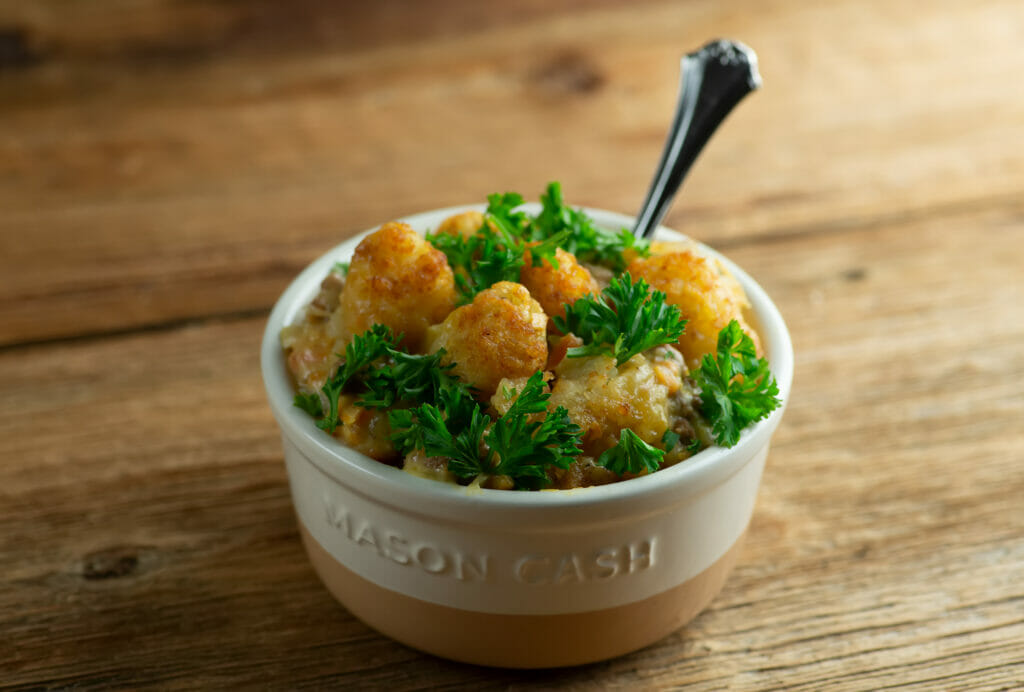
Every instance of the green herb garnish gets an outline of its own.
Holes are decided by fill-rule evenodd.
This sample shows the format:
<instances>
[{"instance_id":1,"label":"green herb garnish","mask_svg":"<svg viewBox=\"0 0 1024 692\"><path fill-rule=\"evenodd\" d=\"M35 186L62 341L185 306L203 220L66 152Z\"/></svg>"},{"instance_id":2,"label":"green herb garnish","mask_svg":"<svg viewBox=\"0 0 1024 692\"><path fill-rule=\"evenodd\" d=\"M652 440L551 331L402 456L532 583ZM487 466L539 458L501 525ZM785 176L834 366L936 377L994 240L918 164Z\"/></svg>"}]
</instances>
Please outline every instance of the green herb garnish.
<instances>
[{"instance_id":1,"label":"green herb garnish","mask_svg":"<svg viewBox=\"0 0 1024 692\"><path fill-rule=\"evenodd\" d=\"M439 399L441 390L448 388L463 390L467 397L471 396L469 388L448 372L454 366L440 364L445 354L443 349L428 355L409 354L397 348L396 343L401 339L394 337L388 327L378 324L355 338L346 346L344 360L324 384L319 393L297 393L294 398L294 405L317 418L317 426L332 434L340 423L339 398L344 389L357 378L367 389L355 403L366 408L389 408L402 401L415 401L433 403ZM325 413L323 402L328 404Z\"/></svg>"},{"instance_id":2,"label":"green herb garnish","mask_svg":"<svg viewBox=\"0 0 1024 692\"><path fill-rule=\"evenodd\" d=\"M360 335L355 336L345 349L345 358L334 374L329 377L321 389L322 398L327 400L328 408L324 413L321 398L315 394L297 394L294 399L294 405L315 416L324 416L315 423L320 428L332 434L339 424L339 398L345 385L356 375L370 366L372 362L383 356L394 347L396 341L388 327L378 324ZM317 400L314 405L313 398Z\"/></svg>"},{"instance_id":3,"label":"green herb garnish","mask_svg":"<svg viewBox=\"0 0 1024 692\"><path fill-rule=\"evenodd\" d=\"M513 211L524 203L524 199L519 193L511 192L505 193L494 193L488 196L488 205L485 214L501 231L512 237L522 237L532 222L531 218L523 211Z\"/></svg>"},{"instance_id":4,"label":"green herb garnish","mask_svg":"<svg viewBox=\"0 0 1024 692\"><path fill-rule=\"evenodd\" d=\"M317 418L323 415L322 402L319 393L305 393L299 392L294 396L293 404L310 415Z\"/></svg>"},{"instance_id":5,"label":"green herb garnish","mask_svg":"<svg viewBox=\"0 0 1024 692\"><path fill-rule=\"evenodd\" d=\"M617 232L611 232L596 226L591 218L579 209L574 209L564 204L560 182L551 182L540 198L542 210L535 219L530 230L530 239L539 241L565 231L567 239L560 244L565 250L575 255L579 261L607 265L618 272L626 267L622 252L631 248L643 257L649 254L649 241L637 238L626 227Z\"/></svg>"},{"instance_id":6,"label":"green herb garnish","mask_svg":"<svg viewBox=\"0 0 1024 692\"><path fill-rule=\"evenodd\" d=\"M524 262L524 253L529 252L534 265L546 262L557 269L556 249L560 247L575 255L579 261L607 265L618 273L625 268L624 250L632 249L642 256L649 254L648 242L635 237L627 228L613 233L600 228L581 210L571 208L564 203L560 184L552 181L541 196L542 211L534 218L518 208L523 204L523 196L514 192L489 194L483 227L467 238L459 234L427 233L426 239L444 253L454 271L460 304L468 303L481 291L500 281L518 281Z\"/></svg>"},{"instance_id":7,"label":"green herb garnish","mask_svg":"<svg viewBox=\"0 0 1024 692\"><path fill-rule=\"evenodd\" d=\"M390 362L380 367L371 369L365 378L365 384L368 391L357 401L358 405L369 408L390 408L398 401L435 402L442 387L452 386L456 378L449 373L454 364L443 365L441 361L446 354L444 348L430 355L409 354L392 348L386 353Z\"/></svg>"},{"instance_id":8,"label":"green herb garnish","mask_svg":"<svg viewBox=\"0 0 1024 692\"><path fill-rule=\"evenodd\" d=\"M391 438L397 449L404 455L415 449L422 449L428 455L448 458L448 470L462 479L476 475L475 469L480 463L480 441L490 421L477 403L455 394L455 401L449 401L447 405L424 404L408 409L397 409L389 412L389 420L393 433Z\"/></svg>"},{"instance_id":9,"label":"green herb garnish","mask_svg":"<svg viewBox=\"0 0 1024 692\"><path fill-rule=\"evenodd\" d=\"M578 357L603 354L615 357L617 367L633 356L656 346L676 342L684 330L686 322L682 317L678 307L667 303L665 293L656 290L651 291L645 280L641 279L635 283L628 273L613 279L599 296L588 295L575 301L571 306L567 304L565 317L552 316L555 326L564 333L573 333L584 341L584 346L569 348L567 357Z\"/></svg>"},{"instance_id":10,"label":"green herb garnish","mask_svg":"<svg viewBox=\"0 0 1024 692\"><path fill-rule=\"evenodd\" d=\"M444 252L454 272L455 282L460 295L460 304L469 303L481 291L500 281L519 281L521 268L524 264L522 241L513 235L511 231L500 227L497 232L486 223L477 233L467 238L457 234L438 233L427 234L426 238L438 249Z\"/></svg>"},{"instance_id":11,"label":"green herb garnish","mask_svg":"<svg viewBox=\"0 0 1024 692\"><path fill-rule=\"evenodd\" d=\"M671 452L680 439L680 435L671 429L666 429L662 436L661 440L664 446L666 452Z\"/></svg>"},{"instance_id":12,"label":"green herb garnish","mask_svg":"<svg viewBox=\"0 0 1024 692\"><path fill-rule=\"evenodd\" d=\"M569 419L567 410L560 406L549 412L546 407L551 394L544 391L544 380L541 371L531 376L506 413L497 419L485 438L489 451L486 462L490 467L492 455L498 455L491 474L511 476L519 486L535 488L547 482L546 469L550 466L563 469L568 468L580 451L581 429ZM534 419L536 414L547 414L539 421Z\"/></svg>"},{"instance_id":13,"label":"green herb garnish","mask_svg":"<svg viewBox=\"0 0 1024 692\"><path fill-rule=\"evenodd\" d=\"M716 443L725 447L732 447L738 442L742 430L750 424L764 418L780 405L777 384L770 372L768 360L757 357L753 341L740 327L735 319L719 332L717 343L717 358L709 354L704 355L699 369L692 374L701 389L701 411L711 424Z\"/></svg>"},{"instance_id":14,"label":"green herb garnish","mask_svg":"<svg viewBox=\"0 0 1024 692\"><path fill-rule=\"evenodd\" d=\"M607 450L598 457L597 464L603 466L620 475L627 473L634 474L657 471L664 457L665 451L652 446L647 443L632 430L628 428L623 428L620 433L619 441L615 446Z\"/></svg>"},{"instance_id":15,"label":"green herb garnish","mask_svg":"<svg viewBox=\"0 0 1024 692\"><path fill-rule=\"evenodd\" d=\"M569 420L567 410L561 406L547 412L547 404L550 394L544 391L544 378L538 371L526 383L506 413L492 423L475 401L470 408L464 399L434 405L426 404L407 410L393 411L390 415L394 441L403 453L419 447L428 455L448 458L448 470L462 480L482 476L509 476L519 488L535 489L548 484L548 467L567 468L580 452L581 429Z\"/></svg>"},{"instance_id":16,"label":"green herb garnish","mask_svg":"<svg viewBox=\"0 0 1024 692\"><path fill-rule=\"evenodd\" d=\"M518 193L491 194L483 225L476 233L468 237L458 234L428 233L425 238L445 254L455 274L460 304L468 303L480 292L501 281L519 282L521 270L525 263L524 254L529 251L534 265L546 261L557 269L559 265L555 255L557 248L567 241L570 235L568 229L527 244L527 240L531 240L530 228L533 221L525 212L513 210L524 202Z\"/></svg>"}]
</instances>

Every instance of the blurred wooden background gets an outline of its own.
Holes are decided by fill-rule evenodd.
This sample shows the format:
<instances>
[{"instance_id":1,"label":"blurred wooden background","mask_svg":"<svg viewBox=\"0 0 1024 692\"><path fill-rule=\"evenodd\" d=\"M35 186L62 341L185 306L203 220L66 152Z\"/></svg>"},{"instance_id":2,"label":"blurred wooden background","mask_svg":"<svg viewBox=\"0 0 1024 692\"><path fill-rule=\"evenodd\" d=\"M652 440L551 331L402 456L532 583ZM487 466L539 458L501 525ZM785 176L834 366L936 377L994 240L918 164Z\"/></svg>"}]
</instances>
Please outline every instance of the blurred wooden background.
<instances>
[{"instance_id":1,"label":"blurred wooden background","mask_svg":"<svg viewBox=\"0 0 1024 692\"><path fill-rule=\"evenodd\" d=\"M0 684L15 687L522 687L753 689L1024 688L1024 5L1018 0L911 2L684 1L345 3L202 0L0 1ZM798 364L792 402L775 442L745 552L720 597L686 629L635 655L579 669L526 673L472 668L428 657L384 639L348 615L316 581L299 544L277 437L258 376L257 345L269 306L303 264L354 232L418 210L481 200L491 191L517 190L534 199L548 180L560 179L570 202L633 213L643 198L675 102L680 54L718 36L738 37L759 52L765 88L742 103L697 163L666 223L720 249L742 265L774 296L792 328Z\"/></svg>"}]
</instances>

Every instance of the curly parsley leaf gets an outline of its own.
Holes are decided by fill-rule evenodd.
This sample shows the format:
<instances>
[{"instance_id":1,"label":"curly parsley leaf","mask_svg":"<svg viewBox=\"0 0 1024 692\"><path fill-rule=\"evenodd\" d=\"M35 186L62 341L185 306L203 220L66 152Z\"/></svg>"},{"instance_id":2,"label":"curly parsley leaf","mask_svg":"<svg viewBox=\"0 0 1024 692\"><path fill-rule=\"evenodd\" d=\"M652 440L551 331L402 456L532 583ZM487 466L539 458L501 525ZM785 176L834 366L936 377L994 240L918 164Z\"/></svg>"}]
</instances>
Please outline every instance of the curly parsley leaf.
<instances>
[{"instance_id":1,"label":"curly parsley leaf","mask_svg":"<svg viewBox=\"0 0 1024 692\"><path fill-rule=\"evenodd\" d=\"M395 348L397 342L401 339L401 335L395 337L392 333L390 328L381 324L374 324L370 329L359 335L354 336L351 342L345 347L345 359L339 369L344 379L348 380L369 366L376 360Z\"/></svg>"},{"instance_id":2,"label":"curly parsley leaf","mask_svg":"<svg viewBox=\"0 0 1024 692\"><path fill-rule=\"evenodd\" d=\"M469 301L479 292L501 281L509 281L518 282L524 261L522 248L515 238L506 234L497 234L488 227L473 237L478 246L478 254L475 261L467 270L471 292L462 289Z\"/></svg>"},{"instance_id":3,"label":"curly parsley leaf","mask_svg":"<svg viewBox=\"0 0 1024 692\"><path fill-rule=\"evenodd\" d=\"M622 271L626 264L623 254L628 248L646 257L649 253L649 241L636 238L629 230L624 228L617 232L612 232L596 226L591 218L581 210L570 207L564 203L560 182L551 182L540 198L542 209L533 222L528 234L531 240L542 240L562 233L566 234L565 240L560 242L561 247L576 256L579 261L607 265L617 272Z\"/></svg>"},{"instance_id":4,"label":"curly parsley leaf","mask_svg":"<svg viewBox=\"0 0 1024 692\"><path fill-rule=\"evenodd\" d=\"M457 378L449 373L454 364L443 365L442 361L447 352L443 349L428 355L410 354L390 348L387 353L389 362L383 366L371 369L365 378L365 384L368 391L357 401L358 405L369 408L390 408L398 401L411 401L429 403L435 402L442 387L452 385Z\"/></svg>"},{"instance_id":5,"label":"curly parsley leaf","mask_svg":"<svg viewBox=\"0 0 1024 692\"><path fill-rule=\"evenodd\" d=\"M319 417L323 415L322 402L319 393L305 393L299 392L294 396L293 404L313 417Z\"/></svg>"},{"instance_id":6,"label":"curly parsley leaf","mask_svg":"<svg viewBox=\"0 0 1024 692\"><path fill-rule=\"evenodd\" d=\"M618 366L633 356L656 346L675 342L684 331L686 323L677 306L668 304L664 292L651 290L643 278L633 284L631 276L627 273L613 279L599 296L588 295L567 306L564 318L556 315L552 318L556 327L564 333L572 333L584 340L584 346L568 349L567 357L578 357L603 354L614 357Z\"/></svg>"},{"instance_id":7,"label":"curly parsley leaf","mask_svg":"<svg viewBox=\"0 0 1024 692\"><path fill-rule=\"evenodd\" d=\"M427 455L447 458L449 470L459 477L472 477L481 472L480 440L490 420L478 405L470 400L472 406L465 409L465 416L454 415L446 405L423 404L409 409L397 409L389 412L389 421L393 430L392 439L398 449L404 454L416 449L422 449Z\"/></svg>"},{"instance_id":8,"label":"curly parsley leaf","mask_svg":"<svg viewBox=\"0 0 1024 692\"><path fill-rule=\"evenodd\" d=\"M531 223L529 215L523 211L514 211L525 202L520 193L510 192L502 193L494 193L488 196L488 205L485 215L499 230L513 237L522 237Z\"/></svg>"},{"instance_id":9,"label":"curly parsley leaf","mask_svg":"<svg viewBox=\"0 0 1024 692\"><path fill-rule=\"evenodd\" d=\"M467 238L458 233L437 232L433 233L427 232L425 236L426 240L445 254L453 270L465 269L471 265L479 248L475 243L470 242L471 238Z\"/></svg>"},{"instance_id":10,"label":"curly parsley leaf","mask_svg":"<svg viewBox=\"0 0 1024 692\"><path fill-rule=\"evenodd\" d=\"M541 197L542 211L534 218L520 208L524 197L514 192L490 194L482 228L469 237L451 233L427 233L426 239L445 254L455 274L460 304L468 303L481 291L500 281L518 281L524 262L524 253L529 252L534 265L547 261L555 269L560 268L555 251L560 247L576 256L579 261L603 264L620 273L626 264L623 254L628 248L642 256L650 254L647 241L638 239L626 228L613 232L599 227L581 210L565 205L559 182L551 182Z\"/></svg>"},{"instance_id":11,"label":"curly parsley leaf","mask_svg":"<svg viewBox=\"0 0 1024 692\"><path fill-rule=\"evenodd\" d=\"M409 409L392 409L388 414L392 432L391 438L397 449L404 455L416 449L423 449L428 455L445 457L458 460L454 464L475 465L480 463L480 441L487 425L490 421L465 387L451 383L443 384L434 403L423 404Z\"/></svg>"},{"instance_id":12,"label":"curly parsley leaf","mask_svg":"<svg viewBox=\"0 0 1024 692\"><path fill-rule=\"evenodd\" d=\"M426 239L445 254L455 274L455 282L460 295L460 304L470 303L476 294L500 281L519 281L520 271L524 263L522 241L516 237L514 229L506 229L499 224L496 230L486 223L477 233L468 237L457 234L439 233L427 234Z\"/></svg>"},{"instance_id":13,"label":"curly parsley leaf","mask_svg":"<svg viewBox=\"0 0 1024 692\"><path fill-rule=\"evenodd\" d=\"M777 384L769 370L768 360L757 357L753 341L740 327L735 319L719 332L716 358L707 353L703 358L700 367L693 375L701 390L701 413L709 420L717 444L731 448L738 442L742 430L752 423L764 418L780 405Z\"/></svg>"},{"instance_id":14,"label":"curly parsley leaf","mask_svg":"<svg viewBox=\"0 0 1024 692\"><path fill-rule=\"evenodd\" d=\"M394 347L397 340L392 334L390 328L377 324L359 336L355 336L345 349L345 359L335 372L324 384L321 390L322 398L319 403L319 413L314 413L315 409L310 398L317 395L297 395L293 404L315 416L324 416L315 423L318 427L332 434L339 424L339 398L346 384L355 376L368 368L376 360L384 356ZM323 410L322 402L324 398L327 403L327 412Z\"/></svg>"},{"instance_id":15,"label":"curly parsley leaf","mask_svg":"<svg viewBox=\"0 0 1024 692\"><path fill-rule=\"evenodd\" d=\"M524 264L524 253L529 251L534 264L547 260L553 267L558 268L558 262L555 256L556 249L569 237L568 231L544 237L528 245L526 240L532 240L530 230L533 220L526 212L516 210L525 201L517 192L489 195L483 225L476 233L468 237L445 233L427 234L427 240L444 253L455 273L456 284L460 294L460 303L469 303L476 294L500 281L519 281L521 270Z\"/></svg>"},{"instance_id":16,"label":"curly parsley leaf","mask_svg":"<svg viewBox=\"0 0 1024 692\"><path fill-rule=\"evenodd\" d=\"M572 422L563 406L547 412L547 404L550 394L544 391L543 375L538 371L529 379L507 412L493 422L472 399L444 390L438 405L426 404L409 409L392 411L389 415L396 446L405 453L419 447L428 455L448 458L448 470L464 481L482 475L503 475L511 477L517 487L535 489L547 484L548 467L567 468L579 452L581 429Z\"/></svg>"},{"instance_id":17,"label":"curly parsley leaf","mask_svg":"<svg viewBox=\"0 0 1024 692\"><path fill-rule=\"evenodd\" d=\"M620 475L627 473L636 475L645 472L653 473L658 470L666 452L647 443L629 428L623 428L620 433L619 441L615 446L607 450L599 456L596 463Z\"/></svg>"},{"instance_id":18,"label":"curly parsley leaf","mask_svg":"<svg viewBox=\"0 0 1024 692\"><path fill-rule=\"evenodd\" d=\"M497 457L490 472L496 475L511 476L518 486L533 489L547 484L547 467L566 469L580 452L581 429L569 419L567 410L560 406L549 412L546 407L551 394L544 391L544 381L542 373L538 371L530 377L506 413L497 419L484 439L489 448L488 463L490 467L493 455ZM547 413L542 419L537 420L537 414Z\"/></svg>"},{"instance_id":19,"label":"curly parsley leaf","mask_svg":"<svg viewBox=\"0 0 1024 692\"><path fill-rule=\"evenodd\" d=\"M541 241L531 243L528 247L533 265L538 266L546 260L551 267L557 270L560 266L556 253L557 249L562 246L569 237L569 231L565 230L555 234Z\"/></svg>"},{"instance_id":20,"label":"curly parsley leaf","mask_svg":"<svg viewBox=\"0 0 1024 692\"><path fill-rule=\"evenodd\" d=\"M680 435L676 432L670 429L666 429L662 436L661 440L665 447L665 452L671 452L680 440Z\"/></svg>"},{"instance_id":21,"label":"curly parsley leaf","mask_svg":"<svg viewBox=\"0 0 1024 692\"><path fill-rule=\"evenodd\" d=\"M318 427L332 434L340 423L339 399L343 391L352 389L355 382L366 389L355 403L362 407L383 409L404 402L433 403L441 399L441 393L445 390L458 391L459 397L472 398L471 389L450 372L453 365L442 364L445 353L443 349L428 355L408 354L395 346L400 337L395 338L388 327L376 324L364 333L356 336L345 350L344 360L324 384L319 393L298 393L294 399L294 405L316 418Z\"/></svg>"}]
</instances>

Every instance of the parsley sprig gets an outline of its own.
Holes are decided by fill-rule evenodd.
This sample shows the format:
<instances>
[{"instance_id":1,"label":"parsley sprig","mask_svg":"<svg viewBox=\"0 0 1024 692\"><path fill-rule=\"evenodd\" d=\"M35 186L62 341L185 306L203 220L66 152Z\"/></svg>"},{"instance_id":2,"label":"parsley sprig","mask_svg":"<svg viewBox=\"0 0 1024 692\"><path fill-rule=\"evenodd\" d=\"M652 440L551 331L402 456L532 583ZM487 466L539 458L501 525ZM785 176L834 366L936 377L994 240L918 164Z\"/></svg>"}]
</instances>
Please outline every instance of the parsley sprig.
<instances>
[{"instance_id":1,"label":"parsley sprig","mask_svg":"<svg viewBox=\"0 0 1024 692\"><path fill-rule=\"evenodd\" d=\"M389 363L385 366L370 370L365 379L365 384L368 391L357 401L358 405L369 408L390 408L398 401L435 401L441 388L451 386L456 378L450 374L453 364L442 364L446 352L442 349L430 355L409 354L392 348L388 350Z\"/></svg>"},{"instance_id":2,"label":"parsley sprig","mask_svg":"<svg viewBox=\"0 0 1024 692\"><path fill-rule=\"evenodd\" d=\"M444 349L429 355L409 354L399 349L396 344L401 339L393 336L390 328L378 323L362 334L356 335L346 347L344 359L337 369L325 382L319 393L297 393L294 399L295 405L318 419L315 425L332 434L340 423L339 399L342 392L357 380L366 389L355 404L368 408L390 408L399 402L412 401L434 402L440 398L442 390L451 389L464 390L467 397L471 396L469 388L449 372L454 365L443 365Z\"/></svg>"},{"instance_id":3,"label":"parsley sprig","mask_svg":"<svg viewBox=\"0 0 1024 692\"><path fill-rule=\"evenodd\" d=\"M625 267L624 251L631 249L643 256L649 254L647 241L638 239L625 227L616 233L600 228L581 210L570 207L564 203L560 184L552 181L541 196L542 211L534 218L520 208L525 200L516 192L490 194L482 226L475 234L465 238L460 234L428 233L425 238L444 253L454 271L461 305L470 302L477 293L500 281L518 281L524 262L524 254L529 252L534 265L546 262L557 269L556 249L560 247L573 254L581 261L606 265L620 273Z\"/></svg>"},{"instance_id":4,"label":"parsley sprig","mask_svg":"<svg viewBox=\"0 0 1024 692\"><path fill-rule=\"evenodd\" d=\"M536 487L547 482L546 468L551 467L566 469L580 452L581 429L569 419L567 410L560 406L549 412L546 407L551 394L544 391L544 380L541 372L536 372L528 380L506 413L497 420L484 439L490 449L485 464L490 467L492 454L497 456L491 473L510 476L521 486ZM536 420L537 414L547 413L540 421Z\"/></svg>"},{"instance_id":5,"label":"parsley sprig","mask_svg":"<svg viewBox=\"0 0 1024 692\"><path fill-rule=\"evenodd\" d=\"M492 225L498 229L506 243L514 247L521 253L525 250L530 252L533 264L538 265L546 260L553 268L558 269L559 264L555 254L556 249L571 243L572 230L569 228L542 230L537 226L537 220L522 211L514 210L524 203L522 196L512 191L502 194L493 194L488 197L489 204L486 213L486 217Z\"/></svg>"},{"instance_id":6,"label":"parsley sprig","mask_svg":"<svg viewBox=\"0 0 1024 692\"><path fill-rule=\"evenodd\" d=\"M462 236L443 233L428 234L427 239L445 254L453 270L460 304L470 303L477 293L501 281L518 281L524 261L521 243L514 237L495 230L485 224L481 230L467 238Z\"/></svg>"},{"instance_id":7,"label":"parsley sprig","mask_svg":"<svg viewBox=\"0 0 1024 692\"><path fill-rule=\"evenodd\" d=\"M613 356L619 366L633 356L656 346L676 342L684 330L686 323L677 306L667 304L665 293L651 289L643 278L634 283L629 272L613 279L599 296L589 295L577 300L571 305L566 305L565 317L556 316L552 318L556 327L564 333L572 333L584 340L584 345L568 349L567 357L578 357L603 354Z\"/></svg>"},{"instance_id":8,"label":"parsley sprig","mask_svg":"<svg viewBox=\"0 0 1024 692\"><path fill-rule=\"evenodd\" d=\"M346 385L358 374L366 369L375 361L394 349L396 341L388 327L377 324L362 334L357 336L346 346L344 359L335 372L326 380L319 393L297 393L293 404L317 418L316 426L332 434L339 424L339 398Z\"/></svg>"},{"instance_id":9,"label":"parsley sprig","mask_svg":"<svg viewBox=\"0 0 1024 692\"><path fill-rule=\"evenodd\" d=\"M488 206L485 214L493 224L510 237L522 237L528 234L528 229L533 221L526 212L516 209L525 203L521 194L514 192L505 193L494 193L488 196Z\"/></svg>"},{"instance_id":10,"label":"parsley sprig","mask_svg":"<svg viewBox=\"0 0 1024 692\"><path fill-rule=\"evenodd\" d=\"M560 183L551 181L540 198L542 210L534 220L530 232L531 240L542 240L564 232L566 239L560 246L575 255L579 261L607 265L617 272L623 271L626 263L623 254L628 248L646 257L649 253L649 242L638 238L625 228L613 233L597 226L581 209L575 209L565 204Z\"/></svg>"},{"instance_id":11,"label":"parsley sprig","mask_svg":"<svg viewBox=\"0 0 1024 692\"><path fill-rule=\"evenodd\" d=\"M658 470L666 452L647 443L632 430L624 427L620 432L619 440L617 444L600 455L597 460L597 464L605 467L612 471L621 475L627 473L636 475L645 472L653 473Z\"/></svg>"},{"instance_id":12,"label":"parsley sprig","mask_svg":"<svg viewBox=\"0 0 1024 692\"><path fill-rule=\"evenodd\" d=\"M712 433L720 446L731 447L738 442L742 430L752 423L764 418L780 405L778 386L769 370L768 360L757 357L753 341L741 328L735 319L719 332L717 343L717 356L704 355L700 367L693 375L701 390L701 412L712 425Z\"/></svg>"},{"instance_id":13,"label":"parsley sprig","mask_svg":"<svg viewBox=\"0 0 1024 692\"><path fill-rule=\"evenodd\" d=\"M512 211L524 201L518 193L492 194L482 227L473 235L464 238L461 234L435 233L426 235L427 240L444 253L455 273L455 280L461 304L469 303L481 291L501 281L519 282L521 270L525 263L524 254L529 251L535 263L546 259L556 267L555 250L565 238L565 234L528 246L523 237L525 226L531 222L526 213Z\"/></svg>"},{"instance_id":14,"label":"parsley sprig","mask_svg":"<svg viewBox=\"0 0 1024 692\"><path fill-rule=\"evenodd\" d=\"M339 397L344 390L363 389L355 404L370 408L387 409L393 443L402 455L419 448L429 455L447 457L449 470L463 481L482 475L509 476L518 488L535 489L547 485L549 467L566 469L580 452L581 429L571 421L564 406L547 411L550 394L545 391L543 373L535 372L519 392L510 389L506 395L516 398L505 413L494 421L474 398L472 389L449 372L454 365L443 365L444 351L423 355L405 353L397 348L398 339L384 325L377 325L355 337L346 348L345 358L317 394L296 394L294 404L319 420L315 424L331 434L340 425Z\"/></svg>"},{"instance_id":15,"label":"parsley sprig","mask_svg":"<svg viewBox=\"0 0 1024 692\"><path fill-rule=\"evenodd\" d=\"M393 432L391 438L398 450L404 455L416 449L422 449L427 455L447 458L449 470L458 477L465 479L476 475L475 469L480 463L481 448L480 441L490 421L477 403L449 388L437 404L424 404L408 409L397 409L389 412L389 421Z\"/></svg>"},{"instance_id":16,"label":"parsley sprig","mask_svg":"<svg viewBox=\"0 0 1024 692\"><path fill-rule=\"evenodd\" d=\"M548 484L547 468L568 468L580 451L581 429L570 420L564 407L546 410L550 394L544 391L543 374L538 372L531 376L507 411L492 423L477 403L457 397L453 400L442 400L439 405L424 404L411 409L392 411L390 415L394 442L404 454L418 447L430 456L447 457L449 471L462 480L483 476L509 476L518 488L535 489Z\"/></svg>"}]
</instances>

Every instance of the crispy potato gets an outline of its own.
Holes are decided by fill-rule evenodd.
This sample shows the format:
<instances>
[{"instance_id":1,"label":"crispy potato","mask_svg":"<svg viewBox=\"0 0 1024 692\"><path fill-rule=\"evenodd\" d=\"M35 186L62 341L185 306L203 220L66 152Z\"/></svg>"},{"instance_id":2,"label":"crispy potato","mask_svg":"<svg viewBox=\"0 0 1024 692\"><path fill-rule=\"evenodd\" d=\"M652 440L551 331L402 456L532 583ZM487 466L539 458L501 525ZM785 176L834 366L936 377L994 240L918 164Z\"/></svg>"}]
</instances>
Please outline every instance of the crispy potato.
<instances>
[{"instance_id":1,"label":"crispy potato","mask_svg":"<svg viewBox=\"0 0 1024 692\"><path fill-rule=\"evenodd\" d=\"M571 304L585 295L599 292L599 287L588 269L580 265L573 254L558 247L555 254L559 267L555 269L547 260L534 265L530 251L525 253L525 262L520 274L520 281L549 316L564 317L565 311L564 304Z\"/></svg>"},{"instance_id":2,"label":"crispy potato","mask_svg":"<svg viewBox=\"0 0 1024 692\"><path fill-rule=\"evenodd\" d=\"M680 252L699 252L697 243L689 238L671 241L651 240L649 247L650 256L660 256Z\"/></svg>"},{"instance_id":3,"label":"crispy potato","mask_svg":"<svg viewBox=\"0 0 1024 692\"><path fill-rule=\"evenodd\" d=\"M404 223L390 222L365 238L357 247L350 264L349 273L340 297L347 339L364 332L376 323L387 325L396 335L403 334L403 345L414 353L421 350L427 327L441 321L455 306L454 276L445 256Z\"/></svg>"},{"instance_id":4,"label":"crispy potato","mask_svg":"<svg viewBox=\"0 0 1024 692\"><path fill-rule=\"evenodd\" d=\"M734 318L751 337L761 352L759 338L744 320L743 309L749 304L737 281L719 263L688 250L681 250L647 258L636 258L628 265L627 270L635 279L643 278L654 288L665 292L668 302L677 306L688 321L684 332L677 345L690 369L697 368L703 355L715 352L718 333Z\"/></svg>"},{"instance_id":5,"label":"crispy potato","mask_svg":"<svg viewBox=\"0 0 1024 692\"><path fill-rule=\"evenodd\" d=\"M694 241L688 238L672 241L654 240L649 241L647 257L656 257L676 252L693 251L698 251L698 244ZM623 259L627 265L642 256L633 248L628 248L623 251Z\"/></svg>"},{"instance_id":6,"label":"crispy potato","mask_svg":"<svg viewBox=\"0 0 1024 692\"><path fill-rule=\"evenodd\" d=\"M484 216L482 212L471 210L447 217L438 227L436 232L452 235L460 235L465 238L475 235L483 226L484 222Z\"/></svg>"},{"instance_id":7,"label":"crispy potato","mask_svg":"<svg viewBox=\"0 0 1024 692\"><path fill-rule=\"evenodd\" d=\"M668 388L661 382L655 369L644 355L638 354L617 368L614 359L608 356L593 356L564 359L555 370L555 378L549 403L551 407L565 406L571 419L583 429L582 447L584 454L596 457L617 444L622 428L629 428L649 444L658 444L662 435L668 426Z\"/></svg>"},{"instance_id":8,"label":"crispy potato","mask_svg":"<svg viewBox=\"0 0 1024 692\"><path fill-rule=\"evenodd\" d=\"M547 317L540 306L522 285L510 282L499 282L478 294L471 303L454 310L442 323L431 328L427 338L427 348L431 353L443 348L447 351L446 361L455 363L454 374L478 388L485 399L493 395L502 379L529 376L546 365L548 351L546 333Z\"/></svg>"}]
</instances>

